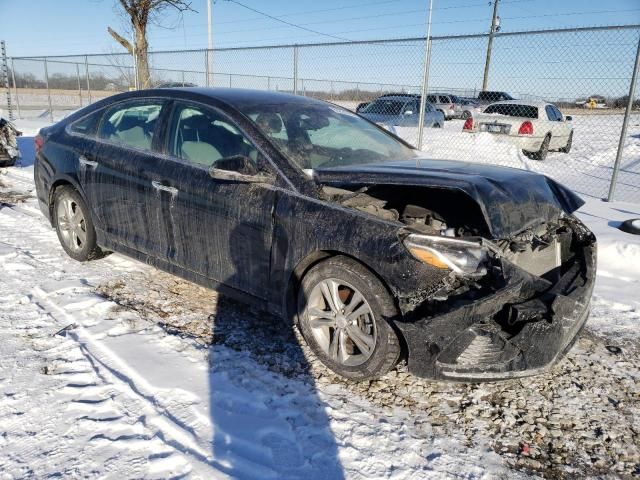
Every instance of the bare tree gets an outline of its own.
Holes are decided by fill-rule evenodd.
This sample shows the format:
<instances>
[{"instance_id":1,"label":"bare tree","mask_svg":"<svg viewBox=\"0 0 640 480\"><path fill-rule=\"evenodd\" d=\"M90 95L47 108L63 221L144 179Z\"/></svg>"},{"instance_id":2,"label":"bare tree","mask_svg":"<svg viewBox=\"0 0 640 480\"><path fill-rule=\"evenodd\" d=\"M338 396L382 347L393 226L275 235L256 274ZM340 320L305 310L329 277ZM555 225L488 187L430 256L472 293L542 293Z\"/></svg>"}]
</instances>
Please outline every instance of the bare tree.
<instances>
[{"instance_id":1,"label":"bare tree","mask_svg":"<svg viewBox=\"0 0 640 480\"><path fill-rule=\"evenodd\" d=\"M186 0L117 0L120 6L130 21L133 29L134 39L134 46L125 38L108 26L108 33L131 54L135 56L138 72L138 84L143 88L148 88L151 82L148 59L148 52L147 29L148 23L154 19L158 20L161 15L169 9L173 9L181 13L191 9L191 2Z\"/></svg>"}]
</instances>

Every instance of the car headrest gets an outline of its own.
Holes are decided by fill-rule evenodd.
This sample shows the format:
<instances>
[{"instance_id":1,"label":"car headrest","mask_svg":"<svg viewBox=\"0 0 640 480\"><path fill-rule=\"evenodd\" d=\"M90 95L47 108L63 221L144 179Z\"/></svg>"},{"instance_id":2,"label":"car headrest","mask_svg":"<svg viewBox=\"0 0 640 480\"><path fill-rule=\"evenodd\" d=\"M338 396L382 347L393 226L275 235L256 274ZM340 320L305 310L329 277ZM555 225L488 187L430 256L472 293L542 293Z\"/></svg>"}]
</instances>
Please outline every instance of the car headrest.
<instances>
[{"instance_id":1,"label":"car headrest","mask_svg":"<svg viewBox=\"0 0 640 480\"><path fill-rule=\"evenodd\" d=\"M267 134L276 134L281 132L283 125L282 121L278 114L271 112L263 112L258 115L256 119L256 124Z\"/></svg>"}]
</instances>

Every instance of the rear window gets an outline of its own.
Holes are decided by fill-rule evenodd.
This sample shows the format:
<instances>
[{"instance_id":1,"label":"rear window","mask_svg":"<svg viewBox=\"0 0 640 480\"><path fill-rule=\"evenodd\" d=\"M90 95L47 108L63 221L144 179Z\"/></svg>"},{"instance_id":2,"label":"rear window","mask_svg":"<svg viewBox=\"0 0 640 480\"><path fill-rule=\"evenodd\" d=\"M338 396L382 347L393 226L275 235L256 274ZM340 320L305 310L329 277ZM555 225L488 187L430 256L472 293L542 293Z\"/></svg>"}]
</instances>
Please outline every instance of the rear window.
<instances>
[{"instance_id":1,"label":"rear window","mask_svg":"<svg viewBox=\"0 0 640 480\"><path fill-rule=\"evenodd\" d=\"M538 118L538 108L533 106L513 104L498 104L488 106L484 111L485 114L498 114L507 116L529 118L533 119Z\"/></svg>"},{"instance_id":2,"label":"rear window","mask_svg":"<svg viewBox=\"0 0 640 480\"><path fill-rule=\"evenodd\" d=\"M91 136L95 134L96 128L102 115L103 111L99 111L88 115L72 123L69 128L70 128L71 132L78 134Z\"/></svg>"}]
</instances>

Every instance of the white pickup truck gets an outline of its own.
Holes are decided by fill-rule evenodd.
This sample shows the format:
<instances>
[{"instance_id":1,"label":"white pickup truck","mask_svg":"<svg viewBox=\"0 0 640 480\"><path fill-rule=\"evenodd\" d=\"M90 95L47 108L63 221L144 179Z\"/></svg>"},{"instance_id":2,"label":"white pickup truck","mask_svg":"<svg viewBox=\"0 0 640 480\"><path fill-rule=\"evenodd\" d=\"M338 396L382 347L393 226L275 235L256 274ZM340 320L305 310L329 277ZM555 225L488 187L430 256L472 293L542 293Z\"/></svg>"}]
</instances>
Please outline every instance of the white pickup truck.
<instances>
[{"instance_id":1,"label":"white pickup truck","mask_svg":"<svg viewBox=\"0 0 640 480\"><path fill-rule=\"evenodd\" d=\"M467 118L463 127L463 132L475 133L482 132L487 132L495 135L518 146L527 157L538 160L544 160L550 150L568 153L571 149L573 137L573 128L570 116L564 117L555 105L543 102L528 102L514 100L494 103L487 106L482 113Z\"/></svg>"}]
</instances>

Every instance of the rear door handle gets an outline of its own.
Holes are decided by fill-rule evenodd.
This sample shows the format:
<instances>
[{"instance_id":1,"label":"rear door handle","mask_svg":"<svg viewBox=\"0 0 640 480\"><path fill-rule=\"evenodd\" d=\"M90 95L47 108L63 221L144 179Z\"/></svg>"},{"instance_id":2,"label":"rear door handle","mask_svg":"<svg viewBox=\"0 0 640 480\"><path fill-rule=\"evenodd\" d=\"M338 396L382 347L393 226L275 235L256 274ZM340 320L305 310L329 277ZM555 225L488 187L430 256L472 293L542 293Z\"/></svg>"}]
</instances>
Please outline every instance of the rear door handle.
<instances>
[{"instance_id":1,"label":"rear door handle","mask_svg":"<svg viewBox=\"0 0 640 480\"><path fill-rule=\"evenodd\" d=\"M163 191L170 193L172 195L176 195L179 191L177 188L169 186L164 185L161 183L157 181L152 181L151 183L152 185L156 190Z\"/></svg>"},{"instance_id":2,"label":"rear door handle","mask_svg":"<svg viewBox=\"0 0 640 480\"><path fill-rule=\"evenodd\" d=\"M96 168L98 166L98 162L96 161L90 160L84 155L80 155L79 158L79 162L81 165L88 166L92 168Z\"/></svg>"}]
</instances>

